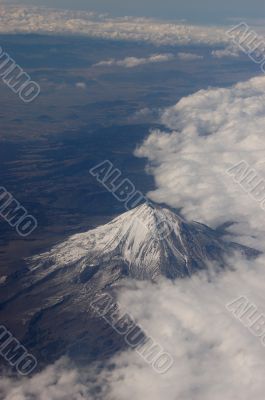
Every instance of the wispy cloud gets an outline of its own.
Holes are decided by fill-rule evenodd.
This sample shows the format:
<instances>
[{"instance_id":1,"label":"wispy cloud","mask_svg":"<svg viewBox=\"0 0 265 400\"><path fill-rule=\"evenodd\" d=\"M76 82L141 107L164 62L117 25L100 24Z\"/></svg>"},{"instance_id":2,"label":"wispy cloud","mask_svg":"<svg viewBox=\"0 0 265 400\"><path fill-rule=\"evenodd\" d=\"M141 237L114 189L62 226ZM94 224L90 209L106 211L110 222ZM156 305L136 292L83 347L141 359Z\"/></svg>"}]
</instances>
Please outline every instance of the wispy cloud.
<instances>
[{"instance_id":1,"label":"wispy cloud","mask_svg":"<svg viewBox=\"0 0 265 400\"><path fill-rule=\"evenodd\" d=\"M240 53L239 49L231 46L229 46L223 49L213 50L211 53L213 57L217 58L234 57L239 57Z\"/></svg>"},{"instance_id":2,"label":"wispy cloud","mask_svg":"<svg viewBox=\"0 0 265 400\"><path fill-rule=\"evenodd\" d=\"M118 66L127 68L131 68L146 64L166 62L171 60L174 59L174 55L170 53L166 54L154 54L150 56L145 58L129 57L120 60L112 59L108 60L99 62L100 63L95 64L95 66Z\"/></svg>"},{"instance_id":3,"label":"wispy cloud","mask_svg":"<svg viewBox=\"0 0 265 400\"><path fill-rule=\"evenodd\" d=\"M180 60L187 61L193 61L202 59L205 58L201 55L193 53L179 52L178 54L177 52L177 56Z\"/></svg>"},{"instance_id":4,"label":"wispy cloud","mask_svg":"<svg viewBox=\"0 0 265 400\"><path fill-rule=\"evenodd\" d=\"M85 90L87 87L86 83L84 82L78 82L75 84L76 88Z\"/></svg>"}]
</instances>

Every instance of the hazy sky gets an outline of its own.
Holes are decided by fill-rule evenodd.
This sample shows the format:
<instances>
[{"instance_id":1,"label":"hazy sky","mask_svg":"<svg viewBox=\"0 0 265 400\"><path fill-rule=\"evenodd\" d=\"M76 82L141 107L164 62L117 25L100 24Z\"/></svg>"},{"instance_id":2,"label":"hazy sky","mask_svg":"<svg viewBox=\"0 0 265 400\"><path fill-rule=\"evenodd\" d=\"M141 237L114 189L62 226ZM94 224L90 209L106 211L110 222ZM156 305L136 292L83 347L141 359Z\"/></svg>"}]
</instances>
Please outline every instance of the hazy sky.
<instances>
[{"instance_id":1,"label":"hazy sky","mask_svg":"<svg viewBox=\"0 0 265 400\"><path fill-rule=\"evenodd\" d=\"M221 21L229 17L246 17L251 18L256 17L261 18L265 18L265 0L222 0L224 1L216 0L135 0L131 1L121 0L13 0L12 3L41 5L43 6L93 10L103 12L108 12L114 15L127 15L150 16L165 18L182 18L204 22L212 22Z\"/></svg>"}]
</instances>

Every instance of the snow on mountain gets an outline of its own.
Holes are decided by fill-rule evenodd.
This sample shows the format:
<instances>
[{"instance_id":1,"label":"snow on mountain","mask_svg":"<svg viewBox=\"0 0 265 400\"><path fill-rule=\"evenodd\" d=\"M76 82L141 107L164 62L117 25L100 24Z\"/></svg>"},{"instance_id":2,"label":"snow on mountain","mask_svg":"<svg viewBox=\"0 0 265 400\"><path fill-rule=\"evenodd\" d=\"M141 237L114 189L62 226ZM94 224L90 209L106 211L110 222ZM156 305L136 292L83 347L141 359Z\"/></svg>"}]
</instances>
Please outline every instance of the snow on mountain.
<instances>
[{"instance_id":1,"label":"snow on mountain","mask_svg":"<svg viewBox=\"0 0 265 400\"><path fill-rule=\"evenodd\" d=\"M223 265L225 257L232 254L235 250L240 251L247 255L251 255L252 250L232 242L224 241L217 232L202 224L194 222L190 223L168 208L155 205L151 203L145 203L119 216L107 224L87 232L71 236L64 242L54 247L50 251L33 258L32 262L35 270L42 269L44 274L57 268L69 267L74 268L74 274L78 274L92 277L98 270L107 271L109 265L124 265L120 272L121 276L129 276L138 279L154 279L161 275L171 278L190 276L195 271L206 268L210 261ZM50 268L44 270L43 265Z\"/></svg>"}]
</instances>

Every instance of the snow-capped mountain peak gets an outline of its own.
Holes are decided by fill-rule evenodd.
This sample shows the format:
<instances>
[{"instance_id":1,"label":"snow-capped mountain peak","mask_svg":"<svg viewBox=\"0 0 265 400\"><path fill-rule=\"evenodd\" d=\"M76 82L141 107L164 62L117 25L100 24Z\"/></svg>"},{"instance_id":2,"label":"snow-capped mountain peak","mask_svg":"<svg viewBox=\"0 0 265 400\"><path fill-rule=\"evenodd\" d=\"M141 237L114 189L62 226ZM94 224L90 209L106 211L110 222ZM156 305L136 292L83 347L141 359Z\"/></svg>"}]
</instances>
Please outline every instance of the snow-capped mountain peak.
<instances>
[{"instance_id":1,"label":"snow-capped mountain peak","mask_svg":"<svg viewBox=\"0 0 265 400\"><path fill-rule=\"evenodd\" d=\"M33 262L36 268L40 267L44 263L50 265L52 269L57 267L74 266L75 275L96 267L102 271L107 270L111 264L122 266L121 273L139 279L153 279L160 275L172 278L187 276L199 269L206 268L211 260L223 264L225 255L229 254L234 250L239 250L246 253L251 250L233 243L222 240L216 232L204 225L194 222L190 223L168 208L151 203L146 203L122 214L106 224L84 233L77 234L70 237L64 242L54 247L48 252L34 258Z\"/></svg>"}]
</instances>

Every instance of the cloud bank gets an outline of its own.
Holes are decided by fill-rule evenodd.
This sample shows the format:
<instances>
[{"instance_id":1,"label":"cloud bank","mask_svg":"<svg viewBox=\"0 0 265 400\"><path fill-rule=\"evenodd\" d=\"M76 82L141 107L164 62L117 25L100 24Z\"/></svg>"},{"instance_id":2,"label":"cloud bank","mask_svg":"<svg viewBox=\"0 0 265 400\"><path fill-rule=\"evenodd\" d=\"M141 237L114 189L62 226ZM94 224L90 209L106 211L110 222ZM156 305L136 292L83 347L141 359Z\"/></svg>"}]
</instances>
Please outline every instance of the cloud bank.
<instances>
[{"instance_id":1,"label":"cloud bank","mask_svg":"<svg viewBox=\"0 0 265 400\"><path fill-rule=\"evenodd\" d=\"M0 5L0 16L1 22L0 29L0 33L44 33L75 34L85 35L93 38L119 40L149 42L158 45L177 45L194 43L201 44L224 44L229 42L225 27L192 25L180 22L174 23L145 18L124 17L122 18L111 18L105 15L82 11L83 12L63 10L58 10L43 8Z\"/></svg>"},{"instance_id":2,"label":"cloud bank","mask_svg":"<svg viewBox=\"0 0 265 400\"><path fill-rule=\"evenodd\" d=\"M121 296L120 300L124 307L140 320L144 327L148 327L148 331L172 356L174 360L173 367L164 375L158 375L134 352L119 354L114 360L116 367L109 376L111 399L120 400L130 400L132 392L135 399L170 400L232 400L236 399L247 400L251 399L264 400L265 349L259 338L255 336L226 309L226 304L243 295L248 297L258 308L258 313L264 313L265 307L264 282L265 278L264 257L254 264L245 263L241 260L234 260L236 270L226 272L209 280L203 275L172 283L163 281L158 286L142 283L138 284L138 290L125 291Z\"/></svg>"},{"instance_id":3,"label":"cloud bank","mask_svg":"<svg viewBox=\"0 0 265 400\"><path fill-rule=\"evenodd\" d=\"M261 343L260 338L252 334L226 310L225 305L240 296L247 296L264 314L264 255L257 260L249 262L238 259L230 260L233 269L208 279L203 275L174 284L164 283L150 289L146 288L132 295L124 294L124 302L148 327L149 332L159 335L164 347L171 350L176 366L160 381L132 355L130 361L125 357L119 357L113 387L116 399L126 399L126 393L133 387L131 377L141 371L140 383L134 387L135 396L140 398L152 393L152 398L207 400L254 398L260 400L264 397L265 385L261 379L265 371L264 356L265 349ZM148 171L154 175L157 189L149 194L155 201L167 203L175 207L181 207L186 218L199 220L216 226L230 220L238 222L230 228L230 233L240 235L235 239L265 251L264 211L251 195L232 179L227 170L244 160L261 178L265 179L265 157L264 134L265 112L265 77L261 76L228 88L211 88L199 91L182 99L174 106L164 110L160 120L165 126L166 130L153 130L143 144L136 151L137 155L148 159ZM251 185L253 174L244 179Z\"/></svg>"},{"instance_id":4,"label":"cloud bank","mask_svg":"<svg viewBox=\"0 0 265 400\"><path fill-rule=\"evenodd\" d=\"M265 77L261 76L226 89L220 88L211 88L207 90L201 90L187 97L181 99L176 105L165 110L160 120L166 127L167 131L153 130L140 148L135 152L139 157L146 157L149 161L148 169L154 176L158 188L149 194L154 201L166 203L174 207L182 207L182 212L187 218L205 222L213 226L223 223L229 220L239 222L233 226L233 231L257 236L259 232L264 231L264 219L265 215L259 204L240 187L226 171L244 159L261 177L265 178L265 148L264 144L265 108Z\"/></svg>"}]
</instances>

